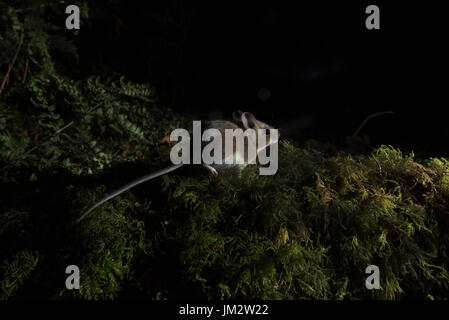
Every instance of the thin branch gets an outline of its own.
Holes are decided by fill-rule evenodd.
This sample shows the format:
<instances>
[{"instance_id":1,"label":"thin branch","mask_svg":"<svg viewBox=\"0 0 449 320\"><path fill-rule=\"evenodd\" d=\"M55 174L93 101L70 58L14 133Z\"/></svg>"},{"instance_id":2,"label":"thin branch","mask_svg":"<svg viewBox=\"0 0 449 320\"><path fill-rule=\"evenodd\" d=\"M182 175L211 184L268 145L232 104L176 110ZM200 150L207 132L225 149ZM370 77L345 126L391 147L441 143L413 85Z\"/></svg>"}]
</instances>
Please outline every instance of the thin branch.
<instances>
[{"instance_id":1,"label":"thin branch","mask_svg":"<svg viewBox=\"0 0 449 320\"><path fill-rule=\"evenodd\" d=\"M29 59L27 59L26 62L25 69L22 81L22 84L26 84L25 83L27 77L27 75L29 68Z\"/></svg>"},{"instance_id":2,"label":"thin branch","mask_svg":"<svg viewBox=\"0 0 449 320\"><path fill-rule=\"evenodd\" d=\"M354 133L352 136L355 137L359 132L363 126L367 123L369 119L385 114L394 114L394 112L390 110L386 111L373 114L368 116Z\"/></svg>"},{"instance_id":3,"label":"thin branch","mask_svg":"<svg viewBox=\"0 0 449 320\"><path fill-rule=\"evenodd\" d=\"M58 135L65 130L71 126L76 122L74 121L70 121L70 122L59 129L52 134L46 137L40 141L33 147L27 151L26 151L24 155L28 155L39 147L44 143L54 137ZM89 113L98 109L102 104L103 103L98 103L89 111L87 112ZM7 165L3 167L2 170L6 169L9 166Z\"/></svg>"},{"instance_id":4,"label":"thin branch","mask_svg":"<svg viewBox=\"0 0 449 320\"><path fill-rule=\"evenodd\" d=\"M6 74L2 82L2 84L0 88L0 93L2 92L4 88L9 77L9 75L14 65L20 50L23 42L24 36L24 34L22 34L20 38L19 43L16 50L15 54L12 61L9 66Z\"/></svg>"},{"instance_id":5,"label":"thin branch","mask_svg":"<svg viewBox=\"0 0 449 320\"><path fill-rule=\"evenodd\" d=\"M58 135L63 131L69 127L74 124L74 121L70 121L68 124L57 130L57 131L43 139L36 145L32 148L28 150L25 154L26 155L27 155L36 149L40 146L45 142L50 139Z\"/></svg>"},{"instance_id":6,"label":"thin branch","mask_svg":"<svg viewBox=\"0 0 449 320\"><path fill-rule=\"evenodd\" d=\"M28 155L39 147L45 142L54 137L58 135L63 131L75 123L72 121L67 124L59 129L57 131L38 142L37 144L26 152L25 151L24 156ZM3 171L7 168L8 168L9 164L7 164L0 170Z\"/></svg>"},{"instance_id":7,"label":"thin branch","mask_svg":"<svg viewBox=\"0 0 449 320\"><path fill-rule=\"evenodd\" d=\"M377 158L373 155L373 157L377 164L379 168L379 174L382 175L382 168Z\"/></svg>"}]
</instances>

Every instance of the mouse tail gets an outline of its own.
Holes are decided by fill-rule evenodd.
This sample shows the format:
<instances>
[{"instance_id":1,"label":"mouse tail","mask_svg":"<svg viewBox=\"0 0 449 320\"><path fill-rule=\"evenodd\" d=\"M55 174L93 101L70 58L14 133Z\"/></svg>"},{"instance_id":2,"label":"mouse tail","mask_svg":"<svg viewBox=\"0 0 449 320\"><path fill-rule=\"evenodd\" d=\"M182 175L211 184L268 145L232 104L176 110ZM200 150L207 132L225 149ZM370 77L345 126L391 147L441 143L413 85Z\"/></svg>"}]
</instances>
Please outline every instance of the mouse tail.
<instances>
[{"instance_id":1,"label":"mouse tail","mask_svg":"<svg viewBox=\"0 0 449 320\"><path fill-rule=\"evenodd\" d=\"M96 208L102 204L124 192L130 189L135 186L147 181L155 178L180 168L184 164L177 164L179 165L174 165L157 171L139 178L129 183L117 190L108 195L93 205L85 211L81 217L77 219L76 224L80 222L91 212Z\"/></svg>"}]
</instances>

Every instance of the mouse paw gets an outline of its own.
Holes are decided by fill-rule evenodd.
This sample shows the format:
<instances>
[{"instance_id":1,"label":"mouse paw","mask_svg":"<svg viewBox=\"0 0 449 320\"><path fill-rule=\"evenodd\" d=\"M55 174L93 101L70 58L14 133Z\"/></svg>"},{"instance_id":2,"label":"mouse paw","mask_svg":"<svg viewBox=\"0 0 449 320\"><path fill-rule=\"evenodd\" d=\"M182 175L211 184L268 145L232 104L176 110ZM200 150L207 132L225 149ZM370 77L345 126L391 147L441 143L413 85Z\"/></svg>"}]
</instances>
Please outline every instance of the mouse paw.
<instances>
[{"instance_id":1,"label":"mouse paw","mask_svg":"<svg viewBox=\"0 0 449 320\"><path fill-rule=\"evenodd\" d=\"M211 166L207 165L204 166L211 172L211 173L214 177L218 176L218 173L216 169Z\"/></svg>"}]
</instances>

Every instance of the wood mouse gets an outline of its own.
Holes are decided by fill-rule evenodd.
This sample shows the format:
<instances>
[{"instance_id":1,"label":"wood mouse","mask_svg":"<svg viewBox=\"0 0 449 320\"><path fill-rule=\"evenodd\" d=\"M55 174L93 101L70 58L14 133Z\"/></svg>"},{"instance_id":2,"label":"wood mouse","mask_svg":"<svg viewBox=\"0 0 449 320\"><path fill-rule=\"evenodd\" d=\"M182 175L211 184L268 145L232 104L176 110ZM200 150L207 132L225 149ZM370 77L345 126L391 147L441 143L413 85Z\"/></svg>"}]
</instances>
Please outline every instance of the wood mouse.
<instances>
[{"instance_id":1,"label":"wood mouse","mask_svg":"<svg viewBox=\"0 0 449 320\"><path fill-rule=\"evenodd\" d=\"M222 137L225 137L225 130L229 129L233 130L240 129L244 130L249 129L259 130L260 129L266 130L265 140L260 142L258 133L253 137L248 137L248 139L244 139L244 147L242 151L238 149L234 140L232 153L226 157L224 143L225 139L222 139L223 143L222 152L222 163L201 164L210 171L212 175L217 176L219 172L231 170L236 170L239 172L249 164L255 162L254 155L248 154L248 143L253 143L257 146L255 156L264 149L278 141L279 135L272 135L270 130L275 128L259 120L251 113L238 110L232 113L234 122L226 120L214 120L205 122L202 128L202 133L208 129L215 129L219 131ZM82 221L89 213L102 204L128 190L142 183L166 174L182 167L185 164L181 163L172 165L141 177L127 184L108 195L90 207L83 213L81 217L76 220L76 224ZM252 139L257 141L248 141ZM202 143L202 148L204 147L204 143Z\"/></svg>"}]
</instances>

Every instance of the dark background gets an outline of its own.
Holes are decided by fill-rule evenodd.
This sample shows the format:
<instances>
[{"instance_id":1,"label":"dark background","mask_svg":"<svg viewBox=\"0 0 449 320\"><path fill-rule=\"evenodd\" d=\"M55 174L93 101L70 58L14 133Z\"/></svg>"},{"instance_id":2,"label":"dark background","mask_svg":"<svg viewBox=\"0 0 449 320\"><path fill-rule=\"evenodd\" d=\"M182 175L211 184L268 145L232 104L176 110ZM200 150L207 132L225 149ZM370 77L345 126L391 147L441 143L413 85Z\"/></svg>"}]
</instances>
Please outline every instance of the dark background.
<instances>
[{"instance_id":1,"label":"dark background","mask_svg":"<svg viewBox=\"0 0 449 320\"><path fill-rule=\"evenodd\" d=\"M339 137L351 136L367 115L388 110L394 110L394 115L383 115L370 120L359 133L370 137L370 145L391 144L424 156L448 156L446 144L449 134L445 112L448 105L447 92L449 64L448 50L444 47L447 37L442 8L434 4L424 4L351 1L325 1L253 2L212 1L206 2L181 1L117 2L113 5L100 2L92 4L89 21L82 25L79 38L80 56L90 68L83 73L104 72L108 67L113 72L123 73L133 80L151 82L157 89L162 104L195 119L228 118L234 109L250 111L280 129L283 136L312 138L324 141L340 141ZM381 30L365 29L366 8L371 3L380 7Z\"/></svg>"}]
</instances>

